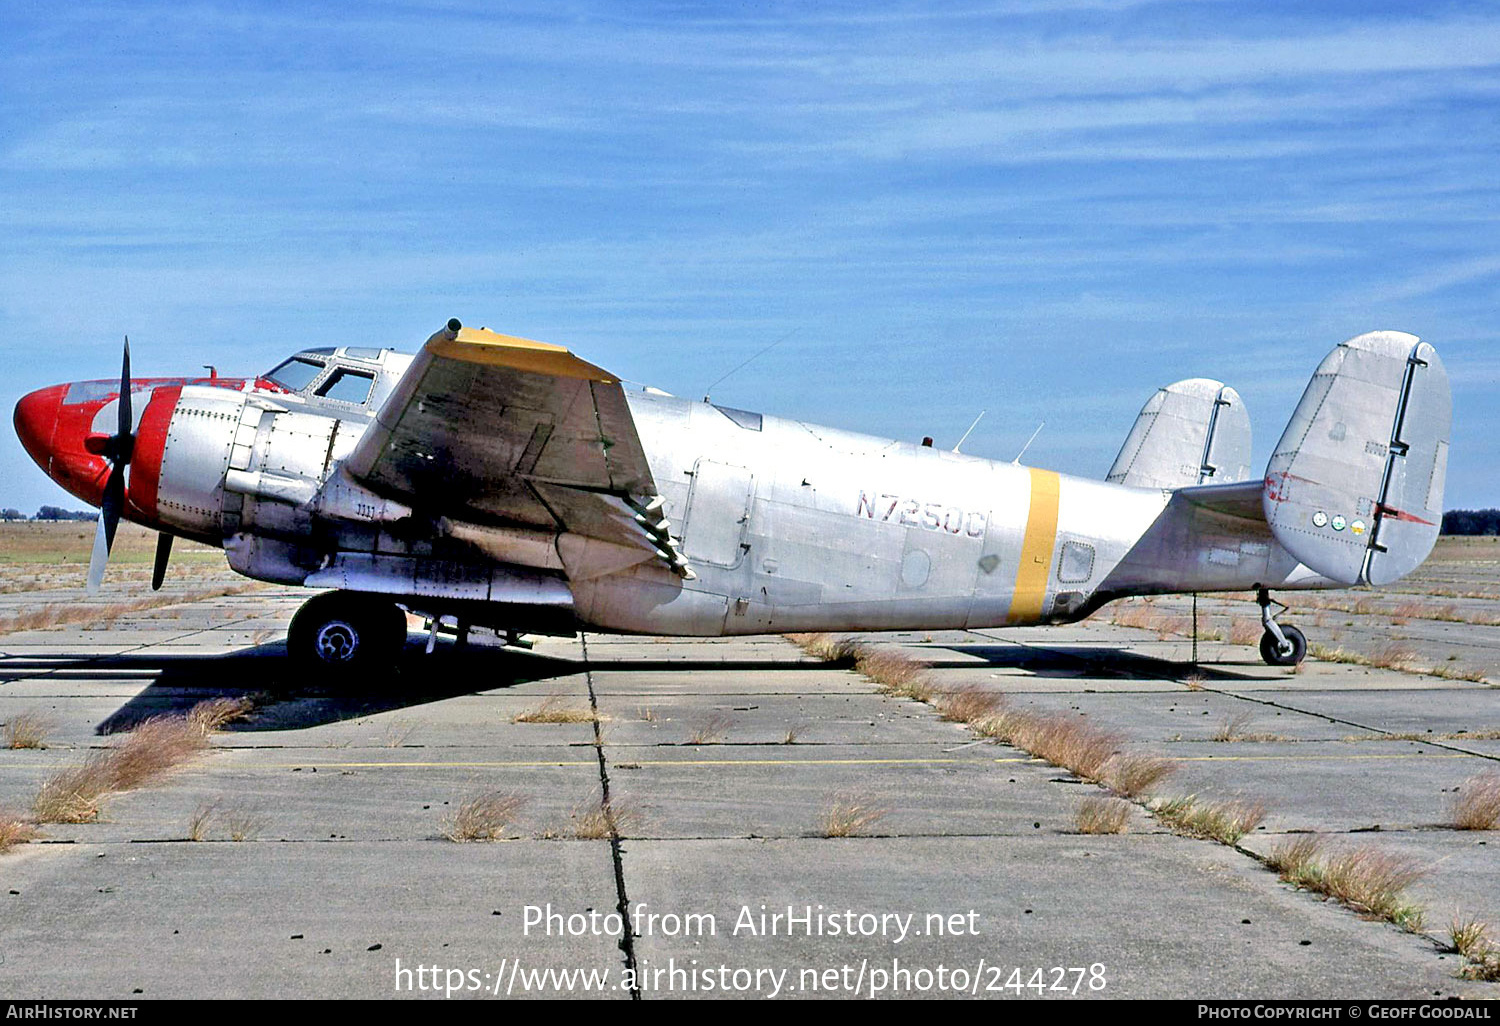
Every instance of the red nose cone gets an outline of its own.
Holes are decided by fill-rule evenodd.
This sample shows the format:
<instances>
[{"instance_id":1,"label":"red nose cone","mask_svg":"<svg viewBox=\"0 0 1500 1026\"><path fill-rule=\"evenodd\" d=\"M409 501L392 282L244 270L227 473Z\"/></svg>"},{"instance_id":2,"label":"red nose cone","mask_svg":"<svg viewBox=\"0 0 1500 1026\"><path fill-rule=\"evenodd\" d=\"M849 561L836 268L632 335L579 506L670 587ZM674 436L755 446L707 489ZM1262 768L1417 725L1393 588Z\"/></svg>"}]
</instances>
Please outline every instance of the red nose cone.
<instances>
[{"instance_id":1,"label":"red nose cone","mask_svg":"<svg viewBox=\"0 0 1500 1026\"><path fill-rule=\"evenodd\" d=\"M67 385L58 385L29 393L19 400L14 410L14 423L17 434L27 452L38 465L50 473L50 462L62 399L67 389Z\"/></svg>"}]
</instances>

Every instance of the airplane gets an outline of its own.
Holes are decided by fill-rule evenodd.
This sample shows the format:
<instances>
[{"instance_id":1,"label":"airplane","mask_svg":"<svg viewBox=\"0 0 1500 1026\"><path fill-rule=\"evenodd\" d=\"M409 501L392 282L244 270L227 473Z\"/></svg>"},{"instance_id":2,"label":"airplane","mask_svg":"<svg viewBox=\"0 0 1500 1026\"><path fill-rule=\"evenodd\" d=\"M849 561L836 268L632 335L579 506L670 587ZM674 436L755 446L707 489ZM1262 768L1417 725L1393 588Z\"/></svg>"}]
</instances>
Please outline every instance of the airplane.
<instances>
[{"instance_id":1,"label":"airplane","mask_svg":"<svg viewBox=\"0 0 1500 1026\"><path fill-rule=\"evenodd\" d=\"M521 633L571 636L582 630L674 636L726 636L780 632L972 629L1077 622L1122 596L1246 591L1256 596L1264 629L1259 651L1268 665L1295 666L1308 651L1303 632L1280 621L1270 591L1391 584L1423 563L1439 534L1451 419L1448 376L1433 347L1402 331L1370 331L1340 344L1321 362L1260 477L1250 474L1250 421L1238 392L1214 379L1186 379L1157 390L1141 411L1104 481L1073 475L815 425L635 387L560 346L467 327L453 319L415 354L346 344L303 349L260 377L131 378L127 337L120 379L61 384L25 395L15 407L14 426L27 452L63 489L101 509L87 586L96 592L121 518L159 531L152 587L161 587L175 536L222 547L233 570L256 580L320 589L291 618L286 645L291 657L322 668L387 666L407 641L406 611L428 619L463 640L477 627L522 645Z\"/></svg>"}]
</instances>

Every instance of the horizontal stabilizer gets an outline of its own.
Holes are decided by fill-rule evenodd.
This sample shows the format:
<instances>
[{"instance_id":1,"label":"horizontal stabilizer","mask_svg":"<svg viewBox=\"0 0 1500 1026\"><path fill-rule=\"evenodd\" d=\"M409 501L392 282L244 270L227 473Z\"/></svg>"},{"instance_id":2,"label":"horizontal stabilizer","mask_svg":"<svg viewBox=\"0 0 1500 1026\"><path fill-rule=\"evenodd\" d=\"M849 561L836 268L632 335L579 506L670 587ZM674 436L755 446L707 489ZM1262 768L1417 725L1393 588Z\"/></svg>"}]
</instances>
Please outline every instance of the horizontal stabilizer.
<instances>
[{"instance_id":1,"label":"horizontal stabilizer","mask_svg":"<svg viewBox=\"0 0 1500 1026\"><path fill-rule=\"evenodd\" d=\"M1317 369L1268 464L1263 498L1266 520L1278 542L1312 570L1342 584L1388 584L1415 569L1428 556L1440 530L1451 417L1451 396L1446 372L1433 347L1403 332L1379 331L1358 336L1337 346Z\"/></svg>"},{"instance_id":2,"label":"horizontal stabilizer","mask_svg":"<svg viewBox=\"0 0 1500 1026\"><path fill-rule=\"evenodd\" d=\"M1159 389L1143 407L1106 479L1126 486L1170 489L1238 481L1248 478L1251 449L1251 431L1248 413L1236 390L1211 379L1187 379Z\"/></svg>"}]
</instances>

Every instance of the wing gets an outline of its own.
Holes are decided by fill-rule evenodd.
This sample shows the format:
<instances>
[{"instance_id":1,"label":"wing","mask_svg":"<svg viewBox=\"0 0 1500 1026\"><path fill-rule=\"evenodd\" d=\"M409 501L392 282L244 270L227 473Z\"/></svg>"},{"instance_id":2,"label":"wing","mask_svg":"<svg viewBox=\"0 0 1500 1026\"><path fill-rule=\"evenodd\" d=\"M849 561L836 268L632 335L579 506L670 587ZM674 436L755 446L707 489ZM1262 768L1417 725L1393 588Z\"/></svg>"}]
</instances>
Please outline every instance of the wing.
<instances>
[{"instance_id":1,"label":"wing","mask_svg":"<svg viewBox=\"0 0 1500 1026\"><path fill-rule=\"evenodd\" d=\"M424 512L459 519L508 522L561 531L638 550L646 560L656 555L685 577L688 569L675 544L619 379L558 346L460 326L456 319L429 339L344 464L351 475L374 490Z\"/></svg>"}]
</instances>

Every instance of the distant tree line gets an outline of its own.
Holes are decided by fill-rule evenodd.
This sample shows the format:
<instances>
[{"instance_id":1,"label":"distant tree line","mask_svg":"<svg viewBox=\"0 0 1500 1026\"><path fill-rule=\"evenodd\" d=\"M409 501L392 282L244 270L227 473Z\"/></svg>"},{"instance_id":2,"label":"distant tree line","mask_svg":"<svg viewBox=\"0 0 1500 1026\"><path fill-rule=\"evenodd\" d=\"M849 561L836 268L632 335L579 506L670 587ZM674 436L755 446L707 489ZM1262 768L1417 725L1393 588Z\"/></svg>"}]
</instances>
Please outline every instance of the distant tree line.
<instances>
[{"instance_id":1,"label":"distant tree line","mask_svg":"<svg viewBox=\"0 0 1500 1026\"><path fill-rule=\"evenodd\" d=\"M1449 511L1444 514L1441 530L1443 534L1460 535L1486 535L1491 536L1500 534L1500 509L1489 508L1478 510L1457 510Z\"/></svg>"},{"instance_id":2,"label":"distant tree line","mask_svg":"<svg viewBox=\"0 0 1500 1026\"><path fill-rule=\"evenodd\" d=\"M11 521L33 520L38 521L95 521L99 518L97 511L68 510L57 506L43 505L33 517L28 517L19 510L14 508L0 509L0 520Z\"/></svg>"}]
</instances>

